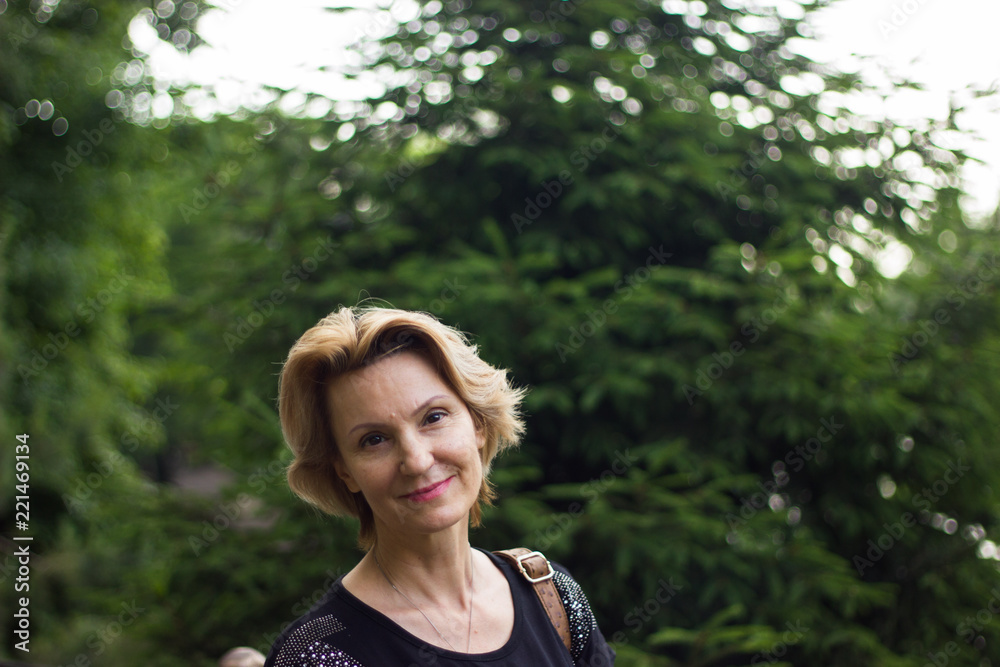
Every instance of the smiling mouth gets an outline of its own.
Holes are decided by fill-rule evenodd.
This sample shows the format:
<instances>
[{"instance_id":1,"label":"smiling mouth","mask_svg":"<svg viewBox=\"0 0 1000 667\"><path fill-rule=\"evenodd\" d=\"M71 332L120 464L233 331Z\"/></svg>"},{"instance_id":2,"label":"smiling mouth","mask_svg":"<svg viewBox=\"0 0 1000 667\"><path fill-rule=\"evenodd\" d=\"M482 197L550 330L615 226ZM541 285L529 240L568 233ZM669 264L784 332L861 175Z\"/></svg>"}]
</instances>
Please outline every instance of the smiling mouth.
<instances>
[{"instance_id":1,"label":"smiling mouth","mask_svg":"<svg viewBox=\"0 0 1000 667\"><path fill-rule=\"evenodd\" d=\"M439 496L447 489L454 477L454 475L442 481L422 488L403 496L406 499L415 502L422 502L430 500Z\"/></svg>"}]
</instances>

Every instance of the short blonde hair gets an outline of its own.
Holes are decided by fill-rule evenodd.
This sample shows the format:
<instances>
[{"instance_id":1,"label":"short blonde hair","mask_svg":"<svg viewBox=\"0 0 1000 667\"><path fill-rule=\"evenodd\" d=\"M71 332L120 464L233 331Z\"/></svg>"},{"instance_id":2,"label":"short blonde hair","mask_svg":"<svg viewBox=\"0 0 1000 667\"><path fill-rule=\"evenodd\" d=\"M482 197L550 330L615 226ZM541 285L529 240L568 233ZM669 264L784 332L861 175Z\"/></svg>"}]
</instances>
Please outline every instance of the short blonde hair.
<instances>
[{"instance_id":1,"label":"short blonde hair","mask_svg":"<svg viewBox=\"0 0 1000 667\"><path fill-rule=\"evenodd\" d=\"M471 526L480 525L483 505L491 505L496 494L487 477L494 457L506 448L517 445L524 430L519 406L527 390L511 386L506 370L493 367L479 358L477 348L461 333L425 313L378 307L351 308L343 307L320 320L293 345L280 375L279 412L284 437L295 457L288 470L288 482L296 496L334 516L350 516L360 519L359 545L370 550L376 538L373 512L361 493L352 493L336 473L334 462L340 455L334 438L327 389L332 380L398 352L410 351L423 355L467 406L477 430L484 435L485 445L481 450L483 478L478 497L471 511Z\"/></svg>"}]
</instances>

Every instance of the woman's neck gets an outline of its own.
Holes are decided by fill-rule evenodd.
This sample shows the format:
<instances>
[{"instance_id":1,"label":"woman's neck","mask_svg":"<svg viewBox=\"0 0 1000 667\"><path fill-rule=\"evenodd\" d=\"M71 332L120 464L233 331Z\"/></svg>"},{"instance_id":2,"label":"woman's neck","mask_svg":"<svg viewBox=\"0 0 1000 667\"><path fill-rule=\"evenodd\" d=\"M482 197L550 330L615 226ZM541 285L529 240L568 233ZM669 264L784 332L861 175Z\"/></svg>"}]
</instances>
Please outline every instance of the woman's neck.
<instances>
[{"instance_id":1,"label":"woman's neck","mask_svg":"<svg viewBox=\"0 0 1000 667\"><path fill-rule=\"evenodd\" d=\"M437 606L466 608L470 602L474 563L474 554L469 543L467 526L461 526L462 530L446 531L416 538L411 535L388 535L383 531L364 561L369 577L381 578L384 585L393 586L411 601L419 605L420 601Z\"/></svg>"}]
</instances>

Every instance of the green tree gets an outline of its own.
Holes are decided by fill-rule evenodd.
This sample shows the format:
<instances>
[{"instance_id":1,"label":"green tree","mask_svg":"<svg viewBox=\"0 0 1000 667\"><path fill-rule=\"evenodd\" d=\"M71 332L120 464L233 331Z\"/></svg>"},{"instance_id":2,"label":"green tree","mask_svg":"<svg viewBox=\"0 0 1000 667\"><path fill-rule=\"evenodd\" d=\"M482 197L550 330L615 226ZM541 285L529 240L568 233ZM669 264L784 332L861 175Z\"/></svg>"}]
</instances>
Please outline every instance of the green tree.
<instances>
[{"instance_id":1,"label":"green tree","mask_svg":"<svg viewBox=\"0 0 1000 667\"><path fill-rule=\"evenodd\" d=\"M995 526L981 500L994 468L986 443L991 432L991 319L996 292L986 279L974 304L912 355L900 336L913 335L980 259L992 262L988 234L967 231L954 209L958 155L939 147L950 127L912 131L857 117L820 91L851 92L857 80L827 71L789 49L799 21L777 15L753 16L717 3L625 8L616 3L425 4L422 15L368 49L364 71L397 71L400 85L325 122L292 122L277 147L277 197L217 202L216 215L247 229L244 211L281 209L255 224L257 261L289 266L303 258L309 237L335 228L337 265L321 266L289 306L278 307L235 354L232 374L256 374L256 346L291 339L338 302L353 303L365 293L403 307L427 309L475 333L487 357L511 367L531 388L529 441L499 474L506 497L481 534L494 547L521 541L544 548L571 566L587 584L604 628L629 660L736 665L763 660L912 664L955 640L965 660L978 660L956 625L982 605L995 568L975 554ZM971 467L926 508L916 494L944 478L949 463ZM916 258L902 278L888 278L892 251ZM229 309L230 326L250 312L250 294ZM901 154L915 155L928 171L903 170ZM961 251L941 251L940 234L952 233ZM279 275L243 260L247 276ZM305 135L327 150L305 155ZM963 401L932 400L940 391Z\"/></svg>"},{"instance_id":2,"label":"green tree","mask_svg":"<svg viewBox=\"0 0 1000 667\"><path fill-rule=\"evenodd\" d=\"M18 597L30 599L30 658L45 664L128 656L138 628L162 613L145 593L165 567L144 537L143 519L153 511L171 513L157 482L166 429L180 398L159 392L161 363L138 351L133 320L171 295L163 261L167 237L158 219L157 200L164 189L147 129L126 121L121 109L121 86L143 79L143 64L121 45L139 3L61 2L0 4L0 183L0 319L4 333L0 345L0 418L5 440L1 449L5 491L14 473L15 434L27 434L30 451L30 588L13 587L19 564L12 542L5 540L1 571L3 608L13 610ZM6 492L0 503L5 535L16 535L14 497ZM14 619L6 616L0 656L29 657L15 649Z\"/></svg>"},{"instance_id":3,"label":"green tree","mask_svg":"<svg viewBox=\"0 0 1000 667\"><path fill-rule=\"evenodd\" d=\"M115 664L209 664L233 644L265 645L356 558L351 525L318 518L287 492L274 401L279 363L294 339L330 309L369 297L433 314L474 334L484 356L530 387L528 440L495 470L502 497L473 539L484 547L533 546L567 565L582 582L622 665L851 664L921 665L938 653L956 664L978 664L998 631L980 618L995 581L994 423L988 397L997 394L995 228L969 230L955 208L962 155L946 150L948 122L922 132L856 117L837 102L862 85L797 56L792 39L805 30L802 18L710 2L623 5L607 2L464 3L423 3L420 15L363 50L364 72L397 73L384 94L316 120L266 111L205 123L179 119L158 130L143 112L152 81L135 77L78 97L101 120L107 92L120 91L117 151L107 158L132 181L120 208L93 184L101 170L77 168L78 198L10 196L8 174L36 187L48 166L21 137L38 119L10 126L8 146L22 146L20 161L3 161L5 226L33 239L33 227L5 222L55 203L88 214L66 250L89 260L99 233L118 238L138 219L144 235L165 234L168 244L123 235L110 258L170 276L170 288L131 289L108 321L117 338L80 338L79 354L146 371L135 392L107 388L106 375L87 376L66 395L70 428L99 427L118 434L109 404L154 410L157 398L180 402L165 431L131 451L116 439L102 452L120 451L130 470L96 491L84 516L57 507L74 474L51 478L53 513L66 516L50 557L77 569L45 576L55 594L38 599L44 617L75 626L64 638L40 628L53 661L80 651L121 601L107 577L83 578L92 563L106 561L146 613L105 655ZM54 329L17 320L17 308L54 312L70 272L54 273L7 242L3 324L29 333L4 341L15 360ZM179 492L168 468L157 478L146 453L159 444L161 459L226 468L234 481L220 496L202 498ZM25 397L10 414L41 433L61 394L55 389L41 398ZM111 71L129 15L124 9L102 32L102 68ZM68 61L81 26L75 22L46 47ZM162 35L177 35L179 15L141 13ZM52 456L74 462L84 442L60 435ZM37 61L2 60L28 79ZM20 379L7 372L7 396L21 395ZM15 280L13 256L33 278ZM897 278L890 257L911 258ZM35 91L3 95L16 106ZM81 82L91 64L74 60Z\"/></svg>"}]
</instances>

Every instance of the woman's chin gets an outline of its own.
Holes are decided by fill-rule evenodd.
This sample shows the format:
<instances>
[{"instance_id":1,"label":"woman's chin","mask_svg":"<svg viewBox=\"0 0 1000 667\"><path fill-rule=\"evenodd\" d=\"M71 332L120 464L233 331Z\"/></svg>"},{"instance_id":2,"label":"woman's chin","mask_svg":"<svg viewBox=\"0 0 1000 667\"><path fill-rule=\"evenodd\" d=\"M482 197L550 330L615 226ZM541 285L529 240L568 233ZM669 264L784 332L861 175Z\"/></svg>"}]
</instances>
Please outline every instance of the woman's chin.
<instances>
[{"instance_id":1,"label":"woman's chin","mask_svg":"<svg viewBox=\"0 0 1000 667\"><path fill-rule=\"evenodd\" d=\"M404 507L400 513L400 520L384 522L380 528L387 530L394 534L432 535L439 533L444 533L457 527L467 525L469 520L470 510L448 507L439 507L435 508L418 506L414 507Z\"/></svg>"}]
</instances>

